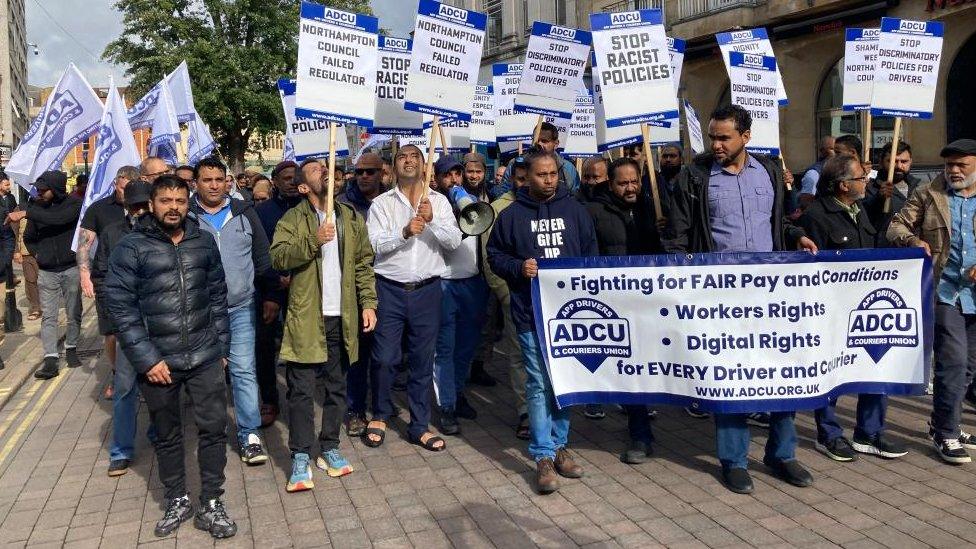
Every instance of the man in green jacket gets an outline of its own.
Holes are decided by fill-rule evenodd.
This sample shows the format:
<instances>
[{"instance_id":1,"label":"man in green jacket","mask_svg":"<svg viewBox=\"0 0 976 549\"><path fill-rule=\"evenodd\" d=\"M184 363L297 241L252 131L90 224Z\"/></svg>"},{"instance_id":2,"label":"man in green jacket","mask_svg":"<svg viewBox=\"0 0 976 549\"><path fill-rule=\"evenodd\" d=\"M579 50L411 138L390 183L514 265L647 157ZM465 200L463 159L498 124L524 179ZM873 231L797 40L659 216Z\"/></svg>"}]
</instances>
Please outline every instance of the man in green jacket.
<instances>
[{"instance_id":1,"label":"man in green jacket","mask_svg":"<svg viewBox=\"0 0 976 549\"><path fill-rule=\"evenodd\" d=\"M330 476L337 477L352 473L352 467L338 450L340 428L346 405L346 377L349 365L358 362L359 321L365 333L375 329L377 301L372 263L374 255L368 240L364 219L352 207L336 201L332 212L326 212L327 195L326 170L319 160L304 162L295 178L299 190L307 199L285 213L276 228L271 249L273 269L290 272L291 280L280 357L286 361L289 417L289 444L293 462L292 472L286 490L292 492L312 489L313 485L310 462L314 433L313 389L317 386L317 372L324 386L322 427L319 436L320 455L315 464Z\"/></svg>"}]
</instances>

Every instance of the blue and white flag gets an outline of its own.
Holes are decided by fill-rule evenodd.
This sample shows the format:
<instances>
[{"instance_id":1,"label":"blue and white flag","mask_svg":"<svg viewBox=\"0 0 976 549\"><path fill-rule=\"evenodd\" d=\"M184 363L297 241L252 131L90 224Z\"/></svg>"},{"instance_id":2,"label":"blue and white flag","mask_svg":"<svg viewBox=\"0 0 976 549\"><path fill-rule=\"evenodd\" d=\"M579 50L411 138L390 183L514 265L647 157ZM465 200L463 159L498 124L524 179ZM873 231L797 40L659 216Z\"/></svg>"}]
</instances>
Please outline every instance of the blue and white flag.
<instances>
[{"instance_id":1,"label":"blue and white flag","mask_svg":"<svg viewBox=\"0 0 976 549\"><path fill-rule=\"evenodd\" d=\"M66 155L76 146L91 135L97 129L103 109L102 103L89 84L73 64L68 65L37 118L32 123L11 158L5 170L16 183L30 192L37 177L45 171L59 169Z\"/></svg>"},{"instance_id":2,"label":"blue and white flag","mask_svg":"<svg viewBox=\"0 0 976 549\"><path fill-rule=\"evenodd\" d=\"M165 82L170 93L178 121L183 124L190 121L197 117L195 108L187 65L184 60L176 69L153 87L130 109L127 114L131 127L135 129L152 127L161 90Z\"/></svg>"},{"instance_id":3,"label":"blue and white flag","mask_svg":"<svg viewBox=\"0 0 976 549\"><path fill-rule=\"evenodd\" d=\"M142 159L127 120L125 105L113 81L111 85L99 127L89 182L82 206L79 224L89 206L95 202L110 195L114 190L115 175L122 166L138 166ZM76 250L78 233L77 227L72 244L72 250Z\"/></svg>"},{"instance_id":4,"label":"blue and white flag","mask_svg":"<svg viewBox=\"0 0 976 549\"><path fill-rule=\"evenodd\" d=\"M202 159L209 156L216 149L216 144L207 125L202 120L200 116L196 115L194 119L189 122L189 127L187 148L188 164L194 165Z\"/></svg>"},{"instance_id":5,"label":"blue and white flag","mask_svg":"<svg viewBox=\"0 0 976 549\"><path fill-rule=\"evenodd\" d=\"M295 149L292 137L289 133L284 140L283 154L282 161L296 161Z\"/></svg>"},{"instance_id":6,"label":"blue and white flag","mask_svg":"<svg viewBox=\"0 0 976 549\"><path fill-rule=\"evenodd\" d=\"M149 154L163 159L167 164L174 166L178 164L177 147L176 143L181 140L179 123L176 117L175 108L168 87L162 87L158 99L152 126L152 135L149 141Z\"/></svg>"}]
</instances>

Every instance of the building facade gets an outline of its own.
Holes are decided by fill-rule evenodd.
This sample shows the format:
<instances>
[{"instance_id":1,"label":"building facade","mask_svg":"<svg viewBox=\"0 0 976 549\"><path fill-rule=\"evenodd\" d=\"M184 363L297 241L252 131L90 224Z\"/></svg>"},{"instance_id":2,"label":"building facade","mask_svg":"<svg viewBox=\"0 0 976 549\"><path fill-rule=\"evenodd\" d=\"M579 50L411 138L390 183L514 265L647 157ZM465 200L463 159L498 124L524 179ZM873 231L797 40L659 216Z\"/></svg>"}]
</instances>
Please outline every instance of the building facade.
<instances>
[{"instance_id":1,"label":"building facade","mask_svg":"<svg viewBox=\"0 0 976 549\"><path fill-rule=\"evenodd\" d=\"M29 126L28 84L26 56L27 55L26 24L24 0L0 0L0 27L7 32L0 34L0 163L5 164Z\"/></svg>"}]
</instances>

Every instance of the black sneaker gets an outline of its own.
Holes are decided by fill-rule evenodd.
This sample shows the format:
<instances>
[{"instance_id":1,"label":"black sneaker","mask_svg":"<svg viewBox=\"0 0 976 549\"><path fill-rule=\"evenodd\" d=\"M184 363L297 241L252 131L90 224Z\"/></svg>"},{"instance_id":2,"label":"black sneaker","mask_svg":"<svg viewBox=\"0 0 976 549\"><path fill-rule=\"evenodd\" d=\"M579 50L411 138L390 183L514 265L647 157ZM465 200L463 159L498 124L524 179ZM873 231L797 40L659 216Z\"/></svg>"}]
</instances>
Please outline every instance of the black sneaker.
<instances>
[{"instance_id":1,"label":"black sneaker","mask_svg":"<svg viewBox=\"0 0 976 549\"><path fill-rule=\"evenodd\" d=\"M962 447L968 450L976 450L976 436L975 436L964 431L962 431L958 440Z\"/></svg>"},{"instance_id":2,"label":"black sneaker","mask_svg":"<svg viewBox=\"0 0 976 549\"><path fill-rule=\"evenodd\" d=\"M479 414L477 412L469 403L464 395L458 395L455 407L455 413L456 417L469 420L475 420Z\"/></svg>"},{"instance_id":3,"label":"black sneaker","mask_svg":"<svg viewBox=\"0 0 976 549\"><path fill-rule=\"evenodd\" d=\"M33 373L35 378L45 380L53 378L59 375L58 357L53 357L49 356L44 358L42 367Z\"/></svg>"},{"instance_id":4,"label":"black sneaker","mask_svg":"<svg viewBox=\"0 0 976 549\"><path fill-rule=\"evenodd\" d=\"M938 435L932 435L933 444L940 457L947 463L955 464L970 463L971 459L967 451L960 442L959 439L942 440Z\"/></svg>"},{"instance_id":5,"label":"black sneaker","mask_svg":"<svg viewBox=\"0 0 976 549\"><path fill-rule=\"evenodd\" d=\"M795 459L784 461L771 461L764 460L764 464L774 472L776 476L792 485L799 487L807 487L813 485L813 476Z\"/></svg>"},{"instance_id":6,"label":"black sneaker","mask_svg":"<svg viewBox=\"0 0 976 549\"><path fill-rule=\"evenodd\" d=\"M237 532L237 526L235 522L229 518L222 502L220 499L212 499L203 504L194 517L194 525L197 529L208 531L212 537L220 539L234 536Z\"/></svg>"},{"instance_id":7,"label":"black sneaker","mask_svg":"<svg viewBox=\"0 0 976 549\"><path fill-rule=\"evenodd\" d=\"M856 433L851 442L851 446L856 452L866 454L879 456L886 459L892 459L901 457L907 454L908 450L903 446L899 444L885 439L880 432L872 437L868 438L860 438Z\"/></svg>"},{"instance_id":8,"label":"black sneaker","mask_svg":"<svg viewBox=\"0 0 976 549\"><path fill-rule=\"evenodd\" d=\"M440 413L440 431L445 435L454 436L460 434L460 427L454 410L449 408L441 408Z\"/></svg>"},{"instance_id":9,"label":"black sneaker","mask_svg":"<svg viewBox=\"0 0 976 549\"><path fill-rule=\"evenodd\" d=\"M769 428L771 422L769 413L757 412L753 413L749 413L746 420L747 424L759 427Z\"/></svg>"},{"instance_id":10,"label":"black sneaker","mask_svg":"<svg viewBox=\"0 0 976 549\"><path fill-rule=\"evenodd\" d=\"M684 411L691 417L697 419L706 419L710 417L710 413L701 411L690 407L684 407Z\"/></svg>"},{"instance_id":11,"label":"black sneaker","mask_svg":"<svg viewBox=\"0 0 976 549\"><path fill-rule=\"evenodd\" d=\"M481 386L490 387L494 386L498 383L492 376L485 371L483 362L479 361L474 361L472 364L469 380L473 384Z\"/></svg>"},{"instance_id":12,"label":"black sneaker","mask_svg":"<svg viewBox=\"0 0 976 549\"><path fill-rule=\"evenodd\" d=\"M819 441L816 442L815 447L816 449L834 461L845 462L849 462L854 461L857 457L851 444L846 438L841 436L834 439L824 444Z\"/></svg>"},{"instance_id":13,"label":"black sneaker","mask_svg":"<svg viewBox=\"0 0 976 549\"><path fill-rule=\"evenodd\" d=\"M68 368L76 368L81 366L82 362L78 356L76 348L65 348L65 357Z\"/></svg>"},{"instance_id":14,"label":"black sneaker","mask_svg":"<svg viewBox=\"0 0 976 549\"><path fill-rule=\"evenodd\" d=\"M731 468L722 470L722 480L726 487L732 492L740 494L749 494L753 492L754 486L753 482L748 472L745 468Z\"/></svg>"},{"instance_id":15,"label":"black sneaker","mask_svg":"<svg viewBox=\"0 0 976 549\"><path fill-rule=\"evenodd\" d=\"M131 463L132 460L126 459L111 460L108 469L108 476L112 477L119 476L126 474Z\"/></svg>"},{"instance_id":16,"label":"black sneaker","mask_svg":"<svg viewBox=\"0 0 976 549\"><path fill-rule=\"evenodd\" d=\"M250 465L257 465L265 463L269 458L263 449L260 438L256 434L252 433L247 436L246 443L242 445L239 451L242 461Z\"/></svg>"},{"instance_id":17,"label":"black sneaker","mask_svg":"<svg viewBox=\"0 0 976 549\"><path fill-rule=\"evenodd\" d=\"M193 514L192 506L188 496L184 496L169 500L164 516L156 524L154 531L155 536L160 537L165 537L177 529L182 523L190 518Z\"/></svg>"},{"instance_id":18,"label":"black sneaker","mask_svg":"<svg viewBox=\"0 0 976 549\"><path fill-rule=\"evenodd\" d=\"M620 459L623 463L630 464L641 464L646 462L652 453L652 449L651 445L640 441L632 441L627 449L621 454Z\"/></svg>"}]
</instances>

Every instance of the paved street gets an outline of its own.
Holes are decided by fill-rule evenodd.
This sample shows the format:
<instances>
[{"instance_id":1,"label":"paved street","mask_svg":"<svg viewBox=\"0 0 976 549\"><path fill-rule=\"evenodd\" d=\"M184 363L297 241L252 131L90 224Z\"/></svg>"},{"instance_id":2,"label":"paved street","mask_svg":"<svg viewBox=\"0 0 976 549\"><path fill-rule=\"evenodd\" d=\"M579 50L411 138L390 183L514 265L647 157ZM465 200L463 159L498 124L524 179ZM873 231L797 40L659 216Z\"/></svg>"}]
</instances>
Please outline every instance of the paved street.
<instances>
[{"instance_id":1,"label":"paved street","mask_svg":"<svg viewBox=\"0 0 976 549\"><path fill-rule=\"evenodd\" d=\"M915 546L960 547L971 543L976 513L976 465L953 467L940 463L922 439L930 399L894 399L889 407L890 435L910 445L911 454L895 462L865 457L849 465L833 463L814 451L812 414L802 414L797 424L802 439L799 457L816 475L815 487L799 490L773 479L759 462L765 434L754 428L752 455L756 491L751 497L732 494L719 485L711 421L691 419L678 409L662 407L655 423L656 458L641 467L621 464L616 457L625 442L625 416L612 411L601 422L574 416L571 443L587 470L584 480L566 480L557 495L538 496L530 489L533 472L522 443L513 436L513 394L501 384L493 389L475 388L470 399L481 415L477 422L462 421L463 437L449 439L447 452L433 454L413 446L392 431L383 447L374 450L344 438L343 446L356 472L338 481L316 472L315 491L290 495L283 490L290 465L282 421L265 432L272 460L264 466L248 467L228 448L226 499L230 513L238 522L240 534L220 546L381 547L570 547L574 546L675 547L777 546L910 547ZM141 434L135 468L118 479L106 477L110 403L100 398L106 372L90 302L86 302L83 343L85 365L44 383L29 377L18 389L15 380L41 361L36 322L29 323L25 333L8 337L1 350L8 366L0 376L0 462L0 543L8 546L129 547L138 545L196 547L213 544L211 538L186 522L177 534L161 541L153 536L154 522L160 517L162 492L151 451ZM193 427L187 429L192 497L196 502ZM846 398L840 411L850 426L853 399ZM504 356L498 356L492 372L504 380ZM140 434L146 426L145 406L140 409ZM968 425L976 424L976 415L966 412Z\"/></svg>"}]
</instances>

